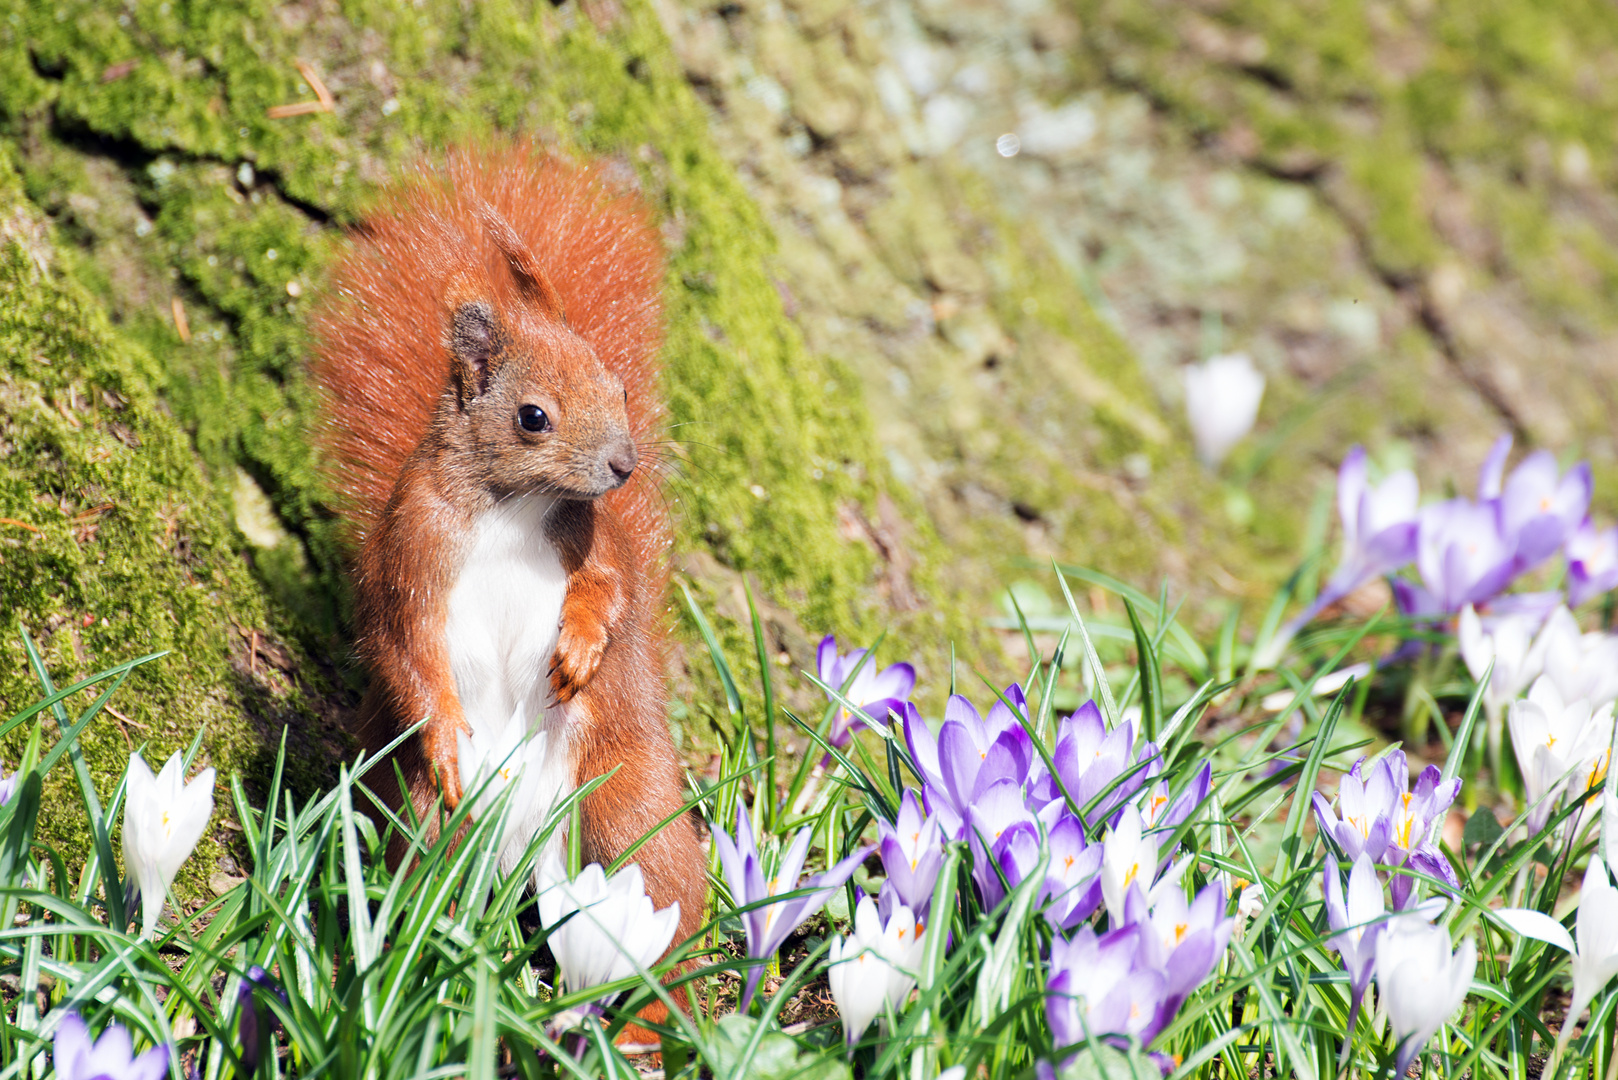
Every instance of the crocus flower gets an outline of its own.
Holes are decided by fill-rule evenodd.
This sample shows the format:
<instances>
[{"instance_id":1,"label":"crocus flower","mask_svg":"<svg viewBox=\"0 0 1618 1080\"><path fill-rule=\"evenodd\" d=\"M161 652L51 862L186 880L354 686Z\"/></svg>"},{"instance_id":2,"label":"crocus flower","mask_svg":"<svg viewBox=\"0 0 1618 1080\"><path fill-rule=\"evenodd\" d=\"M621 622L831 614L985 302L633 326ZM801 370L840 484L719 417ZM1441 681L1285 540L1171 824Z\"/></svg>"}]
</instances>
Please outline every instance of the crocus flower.
<instances>
[{"instance_id":1,"label":"crocus flower","mask_svg":"<svg viewBox=\"0 0 1618 1080\"><path fill-rule=\"evenodd\" d=\"M903 707L914 687L916 679L913 665L900 661L877 672L873 662L866 660L869 650L855 649L845 656L838 654L835 637L828 634L820 643L817 653L818 676L821 682L840 691L847 701L857 706L876 723L885 723L890 712L903 715ZM846 707L839 705L828 740L834 747L842 748L848 746L855 717ZM844 690L843 685L854 674L852 683Z\"/></svg>"},{"instance_id":2,"label":"crocus flower","mask_svg":"<svg viewBox=\"0 0 1618 1080\"><path fill-rule=\"evenodd\" d=\"M749 957L762 960L775 954L787 937L822 906L871 852L870 848L860 849L820 874L812 875L799 883L813 829L806 827L800 830L778 864L775 873L767 882L746 808L738 804L735 839L716 827L711 833L735 907L741 908L762 904L740 913L746 933ZM745 1013L764 969L762 964L751 968L738 1009ZM772 897L791 893L789 898L760 904Z\"/></svg>"},{"instance_id":3,"label":"crocus flower","mask_svg":"<svg viewBox=\"0 0 1618 1080\"><path fill-rule=\"evenodd\" d=\"M266 1017L257 1000L256 993L260 990L276 994L284 1002L288 1001L286 993L260 965L253 964L240 983L237 998L238 1029L244 1075L252 1076L256 1071L265 1034L273 1038L277 1022L273 1016Z\"/></svg>"},{"instance_id":4,"label":"crocus flower","mask_svg":"<svg viewBox=\"0 0 1618 1080\"><path fill-rule=\"evenodd\" d=\"M1210 357L1200 364L1189 365L1183 369L1188 417L1198 457L1211 469L1217 468L1233 447L1251 431L1257 418L1266 380L1244 353Z\"/></svg>"},{"instance_id":5,"label":"crocus flower","mask_svg":"<svg viewBox=\"0 0 1618 1080\"><path fill-rule=\"evenodd\" d=\"M1205 886L1189 904L1180 883L1147 892L1138 879L1128 889L1125 904L1125 922L1143 927L1138 965L1163 974L1164 981L1158 1013L1141 1037L1147 1042L1170 1021L1188 996L1209 976L1227 946L1236 922L1225 915L1226 899L1223 883L1217 880Z\"/></svg>"},{"instance_id":6,"label":"crocus flower","mask_svg":"<svg viewBox=\"0 0 1618 1080\"><path fill-rule=\"evenodd\" d=\"M1618 699L1618 636L1600 632L1581 633L1571 611L1559 606L1547 619L1536 646L1543 659L1543 673L1557 688L1563 701L1586 700L1594 709Z\"/></svg>"},{"instance_id":7,"label":"crocus flower","mask_svg":"<svg viewBox=\"0 0 1618 1080\"><path fill-rule=\"evenodd\" d=\"M1127 719L1109 732L1099 709L1092 699L1059 723L1053 759L1056 771L1077 809L1082 811L1121 775L1130 774L1090 812L1091 824L1107 819L1146 784L1161 767L1156 746L1149 742L1135 750L1135 725ZM1028 785L1031 804L1042 805L1062 798L1062 791L1051 776L1041 773Z\"/></svg>"},{"instance_id":8,"label":"crocus flower","mask_svg":"<svg viewBox=\"0 0 1618 1080\"><path fill-rule=\"evenodd\" d=\"M1376 943L1375 975L1379 990L1379 999L1388 1016L1397 1046L1395 1076L1404 1076L1410 1064L1440 1026L1456 1012L1468 992L1476 964L1476 947L1469 937L1452 954L1449 930L1432 925L1421 914L1401 915L1387 922Z\"/></svg>"},{"instance_id":9,"label":"crocus flower","mask_svg":"<svg viewBox=\"0 0 1618 1080\"><path fill-rule=\"evenodd\" d=\"M1090 916L1103 899L1099 874L1104 853L1104 845L1087 843L1082 821L1062 807L1055 823L1048 829L1047 842L1050 858L1045 886L1050 900L1044 912L1046 919L1058 929L1071 929Z\"/></svg>"},{"instance_id":10,"label":"crocus flower","mask_svg":"<svg viewBox=\"0 0 1618 1080\"><path fill-rule=\"evenodd\" d=\"M1375 971L1376 945L1386 924L1382 919L1386 912L1382 884L1368 855L1362 851L1354 861L1350 872L1346 901L1336 859L1328 853L1326 857L1323 882L1328 924L1336 933L1326 943L1341 956L1351 986L1351 1004L1347 1031L1352 1034L1355 1018Z\"/></svg>"},{"instance_id":11,"label":"crocus flower","mask_svg":"<svg viewBox=\"0 0 1618 1080\"><path fill-rule=\"evenodd\" d=\"M1090 925L1082 925L1070 941L1057 936L1051 946L1051 975L1046 985L1046 1012L1053 1043L1059 1048L1083 1044L1088 1036L1133 1035L1149 1042L1165 992L1165 975L1139 961L1145 928L1131 924L1098 936Z\"/></svg>"},{"instance_id":12,"label":"crocus flower","mask_svg":"<svg viewBox=\"0 0 1618 1080\"><path fill-rule=\"evenodd\" d=\"M61 1080L159 1080L167 1073L170 1051L168 1045L159 1045L135 1057L131 1036L124 1027L116 1023L108 1025L100 1038L92 1044L87 1026L77 1013L69 1013L60 1024L53 1045L54 1074Z\"/></svg>"},{"instance_id":13,"label":"crocus flower","mask_svg":"<svg viewBox=\"0 0 1618 1080\"><path fill-rule=\"evenodd\" d=\"M1148 890L1157 874L1159 854L1156 839L1144 833L1142 816L1134 805L1124 807L1118 820L1105 838L1100 875L1102 892L1109 918L1114 926L1125 920L1125 901L1130 887L1138 881Z\"/></svg>"},{"instance_id":14,"label":"crocus flower","mask_svg":"<svg viewBox=\"0 0 1618 1080\"><path fill-rule=\"evenodd\" d=\"M1534 636L1539 622L1531 616L1515 615L1495 618L1487 629L1472 604L1461 611L1457 629L1458 643L1463 660L1474 679L1481 679L1491 662L1495 665L1489 686L1484 691L1484 708L1491 719L1503 716L1503 710L1525 690L1539 674L1543 663L1543 649L1536 648Z\"/></svg>"},{"instance_id":15,"label":"crocus flower","mask_svg":"<svg viewBox=\"0 0 1618 1080\"><path fill-rule=\"evenodd\" d=\"M852 1046L875 1019L891 1006L897 1008L914 987L924 945L924 931L908 908L898 904L884 921L875 903L865 895L856 906L853 933L832 943L829 952L828 982L843 1022L847 1043Z\"/></svg>"},{"instance_id":16,"label":"crocus flower","mask_svg":"<svg viewBox=\"0 0 1618 1080\"><path fill-rule=\"evenodd\" d=\"M1188 819L1207 797L1211 787L1211 762L1206 762L1193 776L1179 796L1171 801L1171 793L1167 781L1158 781L1145 797L1142 803L1143 820L1146 828L1156 830L1172 830Z\"/></svg>"},{"instance_id":17,"label":"crocus flower","mask_svg":"<svg viewBox=\"0 0 1618 1080\"><path fill-rule=\"evenodd\" d=\"M7 803L15 793L18 777L17 773L5 774L3 766L0 766L0 805Z\"/></svg>"},{"instance_id":18,"label":"crocus flower","mask_svg":"<svg viewBox=\"0 0 1618 1080\"><path fill-rule=\"evenodd\" d=\"M933 815L924 816L915 792L907 789L902 797L896 823L892 825L883 820L878 820L879 850L888 880L905 906L922 917L927 912L943 859L942 835L937 817Z\"/></svg>"},{"instance_id":19,"label":"crocus flower","mask_svg":"<svg viewBox=\"0 0 1618 1080\"><path fill-rule=\"evenodd\" d=\"M495 812L504 791L511 789L505 819L498 841L501 868L509 874L525 851L531 838L541 830L561 790L563 776L545 773L548 736L544 730L529 734L522 704L499 733L482 730L457 732L457 765L462 790L469 797L476 796L471 813L474 820ZM561 840L559 829L554 839Z\"/></svg>"},{"instance_id":20,"label":"crocus flower","mask_svg":"<svg viewBox=\"0 0 1618 1080\"><path fill-rule=\"evenodd\" d=\"M968 815L967 833L973 856L973 873L985 910L992 910L1004 898L1007 887L1015 888L1032 868L1039 855L1039 829L1018 785L1010 780L1000 780L976 791Z\"/></svg>"},{"instance_id":21,"label":"crocus flower","mask_svg":"<svg viewBox=\"0 0 1618 1080\"><path fill-rule=\"evenodd\" d=\"M639 865L630 863L608 878L600 864L587 864L576 879L569 879L559 859L553 854L541 867L537 878L539 915L557 964L558 982L571 993L623 979L654 963L667 949L678 926L680 911L678 901L657 912L647 894Z\"/></svg>"},{"instance_id":22,"label":"crocus flower","mask_svg":"<svg viewBox=\"0 0 1618 1080\"><path fill-rule=\"evenodd\" d=\"M1562 1023L1559 1045L1565 1047L1573 1032L1576 1022L1590 1003L1618 971L1618 889L1613 886L1602 858L1594 855L1587 866L1580 894L1575 927L1577 942L1559 922L1544 913L1530 909L1506 908L1492 914L1519 934L1555 945L1567 951L1572 958L1573 993Z\"/></svg>"},{"instance_id":23,"label":"crocus flower","mask_svg":"<svg viewBox=\"0 0 1618 1080\"><path fill-rule=\"evenodd\" d=\"M1419 585L1397 577L1393 582L1395 597L1403 614L1415 616L1449 616L1469 604L1480 605L1504 591L1519 571L1515 543L1502 532L1497 506L1459 498L1425 507L1418 514L1416 564L1423 583Z\"/></svg>"},{"instance_id":24,"label":"crocus flower","mask_svg":"<svg viewBox=\"0 0 1618 1080\"><path fill-rule=\"evenodd\" d=\"M203 769L189 784L184 783L181 753L175 752L155 777L139 753L131 756L127 776L127 786L122 843L126 867L136 886L142 902L142 934L150 935L157 923L168 887L201 838L213 811L214 768Z\"/></svg>"},{"instance_id":25,"label":"crocus flower","mask_svg":"<svg viewBox=\"0 0 1618 1080\"><path fill-rule=\"evenodd\" d=\"M1021 786L1028 782L1036 756L1031 739L1011 709L998 699L985 717L964 697L954 694L946 704L944 721L935 737L912 705L906 705L904 727L907 744L924 780L923 797L928 813L937 815L946 838L965 839L967 816L978 792L998 780L1010 780ZM1005 690L1005 696L1025 717L1027 708L1022 688L1014 684Z\"/></svg>"},{"instance_id":26,"label":"crocus flower","mask_svg":"<svg viewBox=\"0 0 1618 1080\"><path fill-rule=\"evenodd\" d=\"M1518 572L1532 568L1561 548L1586 515L1592 495L1592 475L1588 462L1579 462L1564 475L1560 475L1554 456L1549 450L1539 450L1526 457L1504 481L1498 502L1501 533L1513 549L1514 562ZM1502 438L1509 448L1509 435Z\"/></svg>"},{"instance_id":27,"label":"crocus flower","mask_svg":"<svg viewBox=\"0 0 1618 1080\"><path fill-rule=\"evenodd\" d=\"M1568 782L1571 769L1582 783L1579 793L1603 779L1607 755L1610 751L1614 721L1613 706L1610 702L1593 713L1587 700L1565 701L1550 678L1542 676L1531 689L1528 698L1512 704L1509 721L1511 740L1523 778L1525 798L1531 808L1526 824L1530 837L1544 828Z\"/></svg>"},{"instance_id":28,"label":"crocus flower","mask_svg":"<svg viewBox=\"0 0 1618 1080\"><path fill-rule=\"evenodd\" d=\"M1413 560L1416 550L1419 488L1415 475L1409 470L1398 470L1373 487L1368 481L1366 454L1362 446L1354 446L1345 457L1338 472L1337 501L1342 530L1342 554L1337 568L1312 604L1285 626L1265 653L1270 662L1259 665L1265 669L1274 665L1295 633L1326 608L1349 595L1375 577L1395 571Z\"/></svg>"},{"instance_id":29,"label":"crocus flower","mask_svg":"<svg viewBox=\"0 0 1618 1080\"><path fill-rule=\"evenodd\" d=\"M1598 530L1587 517L1572 533L1565 546L1565 554L1568 566L1568 604L1574 608L1618 586L1618 526Z\"/></svg>"}]
</instances>

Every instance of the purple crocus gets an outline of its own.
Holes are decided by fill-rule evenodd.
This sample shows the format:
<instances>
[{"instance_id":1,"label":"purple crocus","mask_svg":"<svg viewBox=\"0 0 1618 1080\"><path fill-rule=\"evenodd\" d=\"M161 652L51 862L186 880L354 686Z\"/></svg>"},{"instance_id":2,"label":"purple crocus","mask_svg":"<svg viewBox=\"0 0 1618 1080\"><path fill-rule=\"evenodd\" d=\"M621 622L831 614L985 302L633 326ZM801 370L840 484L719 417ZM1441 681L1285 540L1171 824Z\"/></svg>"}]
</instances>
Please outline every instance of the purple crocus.
<instances>
[{"instance_id":1,"label":"purple crocus","mask_svg":"<svg viewBox=\"0 0 1618 1080\"><path fill-rule=\"evenodd\" d=\"M1181 887L1154 889L1150 897L1139 880L1131 885L1125 904L1125 923L1142 926L1138 965L1163 973L1164 981L1158 1012L1141 1036L1147 1042L1168 1024L1188 996L1210 975L1232 936L1236 920L1225 915L1226 901L1223 883L1217 880L1205 886L1189 904Z\"/></svg>"},{"instance_id":2,"label":"purple crocus","mask_svg":"<svg viewBox=\"0 0 1618 1080\"><path fill-rule=\"evenodd\" d=\"M1098 936L1090 925L1083 925L1070 941L1058 936L1051 945L1051 974L1046 987L1046 1014L1053 1041L1059 1049L1080 1045L1090 1037L1137 1035L1144 1044L1157 1032L1156 1023L1166 991L1165 974L1141 962L1146 927L1131 924Z\"/></svg>"},{"instance_id":3,"label":"purple crocus","mask_svg":"<svg viewBox=\"0 0 1618 1080\"><path fill-rule=\"evenodd\" d=\"M746 807L738 805L735 840L716 827L711 833L735 907L752 909L740 912L746 933L749 957L762 960L774 955L788 936L817 911L848 878L873 849L863 848L824 871L799 882L813 830L807 827L799 831L787 851L781 857L774 875L766 881ZM750 969L738 1010L745 1013L764 969L762 963ZM763 903L778 895L784 895L780 901Z\"/></svg>"},{"instance_id":4,"label":"purple crocus","mask_svg":"<svg viewBox=\"0 0 1618 1080\"><path fill-rule=\"evenodd\" d=\"M907 789L902 797L896 823L891 825L882 820L878 820L879 850L889 883L901 902L919 918L926 917L943 858L942 832L936 815L924 815L915 792Z\"/></svg>"},{"instance_id":5,"label":"purple crocus","mask_svg":"<svg viewBox=\"0 0 1618 1080\"><path fill-rule=\"evenodd\" d=\"M168 1045L159 1045L135 1057L131 1036L124 1027L115 1023L107 1026L101 1037L92 1044L87 1026L77 1013L69 1013L62 1021L54 1040L53 1053L56 1076L62 1080L158 1080L167 1073L170 1051Z\"/></svg>"},{"instance_id":6,"label":"purple crocus","mask_svg":"<svg viewBox=\"0 0 1618 1080\"><path fill-rule=\"evenodd\" d=\"M251 1075L256 1071L265 1033L272 1039L278 1022L273 1015L265 1016L256 999L256 991L261 990L278 995L284 1003L288 1000L286 993L260 965L255 964L249 968L240 985L237 998L238 1028L244 1074Z\"/></svg>"},{"instance_id":7,"label":"purple crocus","mask_svg":"<svg viewBox=\"0 0 1618 1080\"><path fill-rule=\"evenodd\" d=\"M1101 843L1087 843L1082 821L1062 806L1047 834L1047 845L1050 857L1046 885L1049 901L1044 913L1048 922L1060 929L1071 929L1090 916L1102 901L1100 870L1104 849ZM1050 809L1057 808L1057 803L1039 816L1045 820Z\"/></svg>"},{"instance_id":8,"label":"purple crocus","mask_svg":"<svg viewBox=\"0 0 1618 1080\"><path fill-rule=\"evenodd\" d=\"M1565 550L1568 567L1568 605L1576 608L1588 600L1618 587L1618 526L1598 530L1587 517L1573 532L1568 539Z\"/></svg>"},{"instance_id":9,"label":"purple crocus","mask_svg":"<svg viewBox=\"0 0 1618 1080\"><path fill-rule=\"evenodd\" d=\"M1468 604L1481 605L1503 592L1519 571L1515 543L1502 532L1498 507L1493 503L1477 504L1462 497L1424 507L1418 515L1416 562L1422 581L1419 585L1404 579L1394 579L1394 593L1402 613L1412 616L1447 616L1457 613Z\"/></svg>"},{"instance_id":10,"label":"purple crocus","mask_svg":"<svg viewBox=\"0 0 1618 1080\"><path fill-rule=\"evenodd\" d=\"M7 803L15 793L19 775L15 772L8 775L4 772L3 766L0 766L0 805Z\"/></svg>"},{"instance_id":11,"label":"purple crocus","mask_svg":"<svg viewBox=\"0 0 1618 1080\"><path fill-rule=\"evenodd\" d=\"M1158 781L1148 793L1142 804L1142 814L1146 829L1172 830L1188 819L1207 797L1211 788L1211 762L1205 762L1177 798L1172 799L1169 784L1164 780Z\"/></svg>"},{"instance_id":12,"label":"purple crocus","mask_svg":"<svg viewBox=\"0 0 1618 1080\"><path fill-rule=\"evenodd\" d=\"M1127 720L1109 732L1099 710L1092 699L1061 722L1052 759L1062 783L1078 810L1082 810L1120 776L1130 772L1143 762L1150 762L1112 790L1091 813L1089 824L1105 820L1142 788L1159 768L1157 748L1151 743L1145 743L1136 751L1134 724ZM1042 805L1062 798L1062 792L1053 778L1042 772L1029 787L1031 802Z\"/></svg>"},{"instance_id":13,"label":"purple crocus","mask_svg":"<svg viewBox=\"0 0 1618 1080\"><path fill-rule=\"evenodd\" d=\"M878 672L873 662L866 660L868 649L855 649L845 656L838 653L834 635L828 634L820 643L817 653L818 677L825 685L839 690L846 701L856 706L875 722L885 723L890 712L903 714L903 708L917 681L914 668L907 662L894 663ZM848 708L838 705L828 741L839 749L848 746L856 717ZM851 675L853 679L845 691L843 687ZM828 692L828 700L836 701Z\"/></svg>"},{"instance_id":14,"label":"purple crocus","mask_svg":"<svg viewBox=\"0 0 1618 1080\"><path fill-rule=\"evenodd\" d=\"M1020 786L1010 779L1001 779L975 790L968 815L967 828L973 859L973 873L985 910L992 910L1004 898L1007 886L1014 888L1022 881L1039 857L1040 832L1033 814L1029 811ZM1001 885L1001 873L1007 878L1005 885Z\"/></svg>"},{"instance_id":15,"label":"purple crocus","mask_svg":"<svg viewBox=\"0 0 1618 1080\"><path fill-rule=\"evenodd\" d=\"M1377 938L1386 924L1381 921L1386 912L1382 884L1369 857L1363 851L1353 862L1345 901L1337 860L1328 853L1326 857L1323 882L1328 925L1337 933L1326 941L1328 946L1339 953L1350 981L1351 1003L1347 1031L1351 1037L1359 1007L1374 975Z\"/></svg>"},{"instance_id":16,"label":"purple crocus","mask_svg":"<svg viewBox=\"0 0 1618 1080\"><path fill-rule=\"evenodd\" d=\"M1366 451L1356 444L1347 454L1339 468L1337 498L1344 548L1337 568L1313 603L1285 626L1277 638L1283 645L1322 610L1344 598L1375 577L1395 571L1410 562L1416 554L1419 488L1414 472L1399 469L1374 486L1368 482Z\"/></svg>"},{"instance_id":17,"label":"purple crocus","mask_svg":"<svg viewBox=\"0 0 1618 1080\"><path fill-rule=\"evenodd\" d=\"M1590 465L1580 461L1564 475L1560 474L1554 455L1549 450L1539 450L1526 457L1503 482L1498 503L1501 534L1514 549L1514 561L1518 573L1532 568L1560 549L1584 519L1590 503L1593 485ZM1499 458L1501 445L1509 452L1511 437L1507 435L1498 440L1490 461L1491 469Z\"/></svg>"},{"instance_id":18,"label":"purple crocus","mask_svg":"<svg viewBox=\"0 0 1618 1080\"><path fill-rule=\"evenodd\" d=\"M953 694L946 704L944 721L935 737L912 705L905 705L904 730L907 744L923 780L923 800L929 813L937 815L945 835L951 839L966 839L966 822L978 791L999 780L1011 780L1020 787L1027 782L1036 755L1029 735L1010 708L998 699L985 717L964 697ZM1005 697L1026 717L1026 700L1020 686L1013 684L1005 690Z\"/></svg>"}]
</instances>

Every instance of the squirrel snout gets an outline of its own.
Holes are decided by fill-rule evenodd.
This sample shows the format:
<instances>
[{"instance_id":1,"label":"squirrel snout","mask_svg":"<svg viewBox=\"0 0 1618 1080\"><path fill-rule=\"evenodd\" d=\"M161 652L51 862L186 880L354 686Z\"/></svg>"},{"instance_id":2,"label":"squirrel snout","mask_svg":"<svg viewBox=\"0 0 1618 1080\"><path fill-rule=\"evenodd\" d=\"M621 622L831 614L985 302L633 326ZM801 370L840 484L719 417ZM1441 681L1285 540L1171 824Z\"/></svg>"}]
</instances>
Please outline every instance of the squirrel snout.
<instances>
[{"instance_id":1,"label":"squirrel snout","mask_svg":"<svg viewBox=\"0 0 1618 1080\"><path fill-rule=\"evenodd\" d=\"M621 484L627 480L638 463L638 454L632 442L626 441L610 449L606 453L606 463L616 479Z\"/></svg>"}]
</instances>

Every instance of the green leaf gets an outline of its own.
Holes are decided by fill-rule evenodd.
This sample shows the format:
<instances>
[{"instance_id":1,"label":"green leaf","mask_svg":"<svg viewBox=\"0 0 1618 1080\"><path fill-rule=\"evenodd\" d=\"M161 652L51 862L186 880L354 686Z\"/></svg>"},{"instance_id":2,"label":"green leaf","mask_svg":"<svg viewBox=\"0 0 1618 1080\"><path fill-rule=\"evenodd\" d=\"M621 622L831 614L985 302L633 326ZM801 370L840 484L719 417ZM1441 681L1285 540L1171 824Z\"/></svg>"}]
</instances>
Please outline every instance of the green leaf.
<instances>
[{"instance_id":1,"label":"green leaf","mask_svg":"<svg viewBox=\"0 0 1618 1080\"><path fill-rule=\"evenodd\" d=\"M1504 830L1492 810L1486 807L1479 807L1468 820L1463 831L1463 844L1468 847L1475 844L1490 845L1503 834Z\"/></svg>"},{"instance_id":2,"label":"green leaf","mask_svg":"<svg viewBox=\"0 0 1618 1080\"><path fill-rule=\"evenodd\" d=\"M742 1075L743 1056L755 1037L759 1021L754 1017L732 1014L719 1020L708 1063L715 1077L725 1080L851 1080L850 1068L838 1058L800 1054L799 1045L779 1030L764 1033Z\"/></svg>"},{"instance_id":3,"label":"green leaf","mask_svg":"<svg viewBox=\"0 0 1618 1080\"><path fill-rule=\"evenodd\" d=\"M1127 1053L1096 1039L1074 1057L1056 1074L1062 1080L1151 1080L1162 1075L1158 1066L1146 1055L1132 1048Z\"/></svg>"}]
</instances>

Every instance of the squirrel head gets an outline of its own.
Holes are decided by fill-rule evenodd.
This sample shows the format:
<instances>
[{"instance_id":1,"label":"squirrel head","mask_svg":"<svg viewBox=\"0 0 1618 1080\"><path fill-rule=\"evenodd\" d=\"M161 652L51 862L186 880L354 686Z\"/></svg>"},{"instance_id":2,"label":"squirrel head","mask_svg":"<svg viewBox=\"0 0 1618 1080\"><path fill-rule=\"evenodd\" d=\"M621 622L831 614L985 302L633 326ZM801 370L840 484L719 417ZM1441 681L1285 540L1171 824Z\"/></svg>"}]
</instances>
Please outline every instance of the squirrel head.
<instances>
[{"instance_id":1,"label":"squirrel head","mask_svg":"<svg viewBox=\"0 0 1618 1080\"><path fill-rule=\"evenodd\" d=\"M567 326L560 295L511 226L486 202L477 208L488 232L502 252L517 285L518 301L501 306L487 280L468 272L453 277L446 292L447 324L446 344L452 359L452 385L458 409L469 432L482 480L496 495L546 493L568 499L589 500L622 486L639 461L627 414L627 392L620 378L606 367L590 344Z\"/></svg>"}]
</instances>

